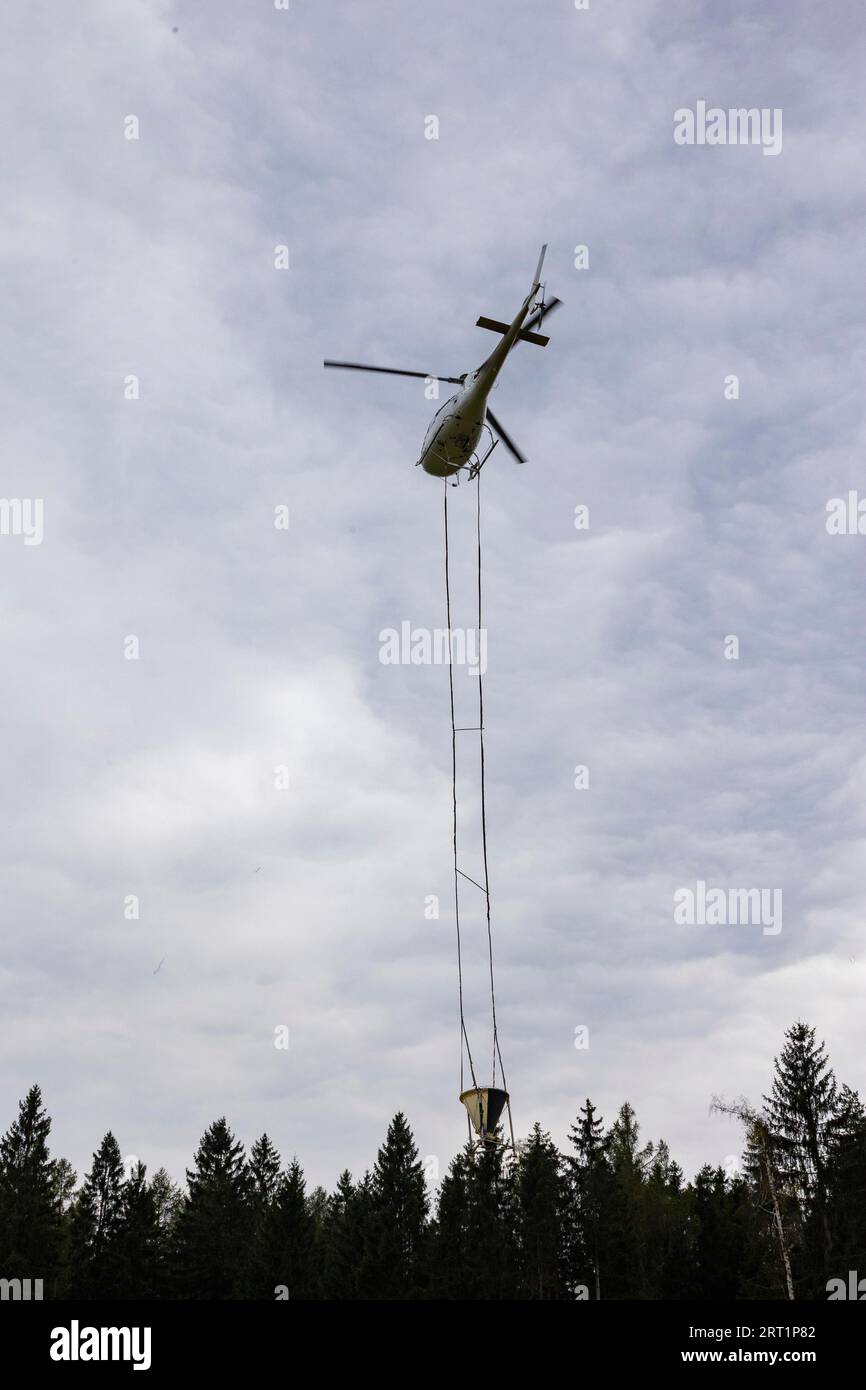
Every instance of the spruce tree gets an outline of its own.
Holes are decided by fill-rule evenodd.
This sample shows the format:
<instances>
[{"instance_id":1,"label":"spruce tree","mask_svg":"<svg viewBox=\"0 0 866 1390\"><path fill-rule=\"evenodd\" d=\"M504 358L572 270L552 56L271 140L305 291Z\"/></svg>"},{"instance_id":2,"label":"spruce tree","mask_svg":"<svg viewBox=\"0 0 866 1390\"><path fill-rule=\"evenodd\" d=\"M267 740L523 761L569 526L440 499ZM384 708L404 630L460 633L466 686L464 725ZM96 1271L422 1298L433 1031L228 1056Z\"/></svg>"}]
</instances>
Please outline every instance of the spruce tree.
<instances>
[{"instance_id":1,"label":"spruce tree","mask_svg":"<svg viewBox=\"0 0 866 1390\"><path fill-rule=\"evenodd\" d=\"M247 1254L251 1232L250 1182L242 1144L236 1139L222 1116L205 1131L195 1156L195 1167L187 1172L188 1192L177 1221L176 1268L178 1289L182 1296L198 1300L219 1300L245 1297L248 1271Z\"/></svg>"},{"instance_id":2,"label":"spruce tree","mask_svg":"<svg viewBox=\"0 0 866 1390\"><path fill-rule=\"evenodd\" d=\"M57 1192L58 1171L49 1156L48 1144L51 1122L43 1106L40 1088L35 1084L20 1103L18 1117L0 1141L0 1273L4 1278L42 1280L45 1297L55 1297L62 1233L62 1211Z\"/></svg>"},{"instance_id":3,"label":"spruce tree","mask_svg":"<svg viewBox=\"0 0 866 1390\"><path fill-rule=\"evenodd\" d=\"M171 1298L176 1296L176 1253L179 1216L185 1200L182 1190L170 1177L165 1168L159 1168L150 1181L149 1188L154 1207L157 1232L157 1285L160 1297Z\"/></svg>"},{"instance_id":4,"label":"spruce tree","mask_svg":"<svg viewBox=\"0 0 866 1390\"><path fill-rule=\"evenodd\" d=\"M267 1216L263 1236L263 1284L257 1296L274 1298L276 1289L283 1287L292 1301L311 1299L314 1294L314 1252L315 1224L306 1197L304 1173L295 1157L280 1180Z\"/></svg>"},{"instance_id":5,"label":"spruce tree","mask_svg":"<svg viewBox=\"0 0 866 1390\"><path fill-rule=\"evenodd\" d=\"M317 1299L322 1297L321 1291L324 1271L325 1249L325 1235L329 1209L329 1195L323 1186L318 1185L307 1195L307 1210L311 1219L312 1241L310 1270L308 1278L308 1297Z\"/></svg>"},{"instance_id":6,"label":"spruce tree","mask_svg":"<svg viewBox=\"0 0 866 1390\"><path fill-rule=\"evenodd\" d=\"M693 1189L694 1266L691 1272L691 1290L688 1296L708 1301L729 1301L744 1297L756 1277L761 1259L760 1251L753 1238L754 1228L764 1231L764 1223L755 1220L757 1215L747 1182L741 1177L728 1178L722 1169L705 1165L696 1176ZM768 1241L764 1254L772 1249Z\"/></svg>"},{"instance_id":7,"label":"spruce tree","mask_svg":"<svg viewBox=\"0 0 866 1390\"><path fill-rule=\"evenodd\" d=\"M52 1184L56 1209L62 1219L69 1211L73 1202L77 1175L71 1164L64 1158L52 1161Z\"/></svg>"},{"instance_id":8,"label":"spruce tree","mask_svg":"<svg viewBox=\"0 0 866 1390\"><path fill-rule=\"evenodd\" d=\"M373 1175L368 1169L356 1185L351 1209L352 1215L351 1227L358 1252L358 1260L355 1273L356 1289L355 1298L362 1300L379 1298L378 1248L378 1236L379 1228Z\"/></svg>"},{"instance_id":9,"label":"spruce tree","mask_svg":"<svg viewBox=\"0 0 866 1390\"><path fill-rule=\"evenodd\" d=\"M249 1167L251 1204L256 1208L265 1211L270 1207L277 1194L280 1184L282 1165L280 1155L265 1132L254 1144L250 1152Z\"/></svg>"},{"instance_id":10,"label":"spruce tree","mask_svg":"<svg viewBox=\"0 0 866 1390\"><path fill-rule=\"evenodd\" d=\"M55 1284L55 1291L58 1297L62 1291L69 1286L69 1273L71 1254L71 1230L77 1175L72 1166L64 1157L52 1162L51 1169L54 1204L58 1219L60 1232L58 1269Z\"/></svg>"},{"instance_id":11,"label":"spruce tree","mask_svg":"<svg viewBox=\"0 0 866 1390\"><path fill-rule=\"evenodd\" d=\"M824 1287L828 1278L841 1276L851 1269L866 1273L866 1111L856 1092L844 1084L840 1089L833 1129L828 1148L827 1176L828 1188L828 1213L832 1242L832 1267L829 1263L822 1272Z\"/></svg>"},{"instance_id":12,"label":"spruce tree","mask_svg":"<svg viewBox=\"0 0 866 1390\"><path fill-rule=\"evenodd\" d=\"M165 1168L161 1166L150 1181L150 1189L154 1203L159 1227L162 1232L169 1232L174 1226L184 1203L184 1195L182 1190L171 1178Z\"/></svg>"},{"instance_id":13,"label":"spruce tree","mask_svg":"<svg viewBox=\"0 0 866 1390\"><path fill-rule=\"evenodd\" d=\"M123 1188L121 1210L115 1245L117 1274L111 1296L120 1299L153 1299L161 1296L163 1289L159 1220L153 1192L146 1180L146 1166L139 1161L132 1169Z\"/></svg>"},{"instance_id":14,"label":"spruce tree","mask_svg":"<svg viewBox=\"0 0 866 1390\"><path fill-rule=\"evenodd\" d=\"M433 1262L430 1293L434 1298L444 1300L467 1300L475 1296L471 1272L470 1225L470 1206L472 1199L470 1185L473 1163L473 1146L470 1142L453 1159L440 1185L433 1234Z\"/></svg>"},{"instance_id":15,"label":"spruce tree","mask_svg":"<svg viewBox=\"0 0 866 1390\"><path fill-rule=\"evenodd\" d=\"M512 1153L500 1145L483 1144L471 1150L469 1173L469 1197L466 1270L471 1282L471 1298L488 1300L509 1300L517 1297L520 1284L520 1251L517 1228L519 1167Z\"/></svg>"},{"instance_id":16,"label":"spruce tree","mask_svg":"<svg viewBox=\"0 0 866 1390\"><path fill-rule=\"evenodd\" d=\"M515 1234L513 1165L509 1167L505 1151L500 1144L476 1146L469 1142L453 1160L441 1184L436 1220L430 1233L431 1296L437 1299L493 1301L516 1298L519 1286L519 1260Z\"/></svg>"},{"instance_id":17,"label":"spruce tree","mask_svg":"<svg viewBox=\"0 0 866 1390\"><path fill-rule=\"evenodd\" d=\"M327 1300L350 1300L358 1297L359 1285L359 1272L364 1263L364 1234L360 1208L361 1202L349 1171L345 1169L339 1177L336 1190L329 1198L325 1215L322 1237L321 1297Z\"/></svg>"},{"instance_id":18,"label":"spruce tree","mask_svg":"<svg viewBox=\"0 0 866 1390\"><path fill-rule=\"evenodd\" d=\"M120 1148L112 1132L108 1130L94 1156L92 1166L73 1205L70 1222L70 1296L81 1298L112 1298L118 1281L121 1258L118 1241L123 1211L124 1193L124 1169Z\"/></svg>"},{"instance_id":19,"label":"spruce tree","mask_svg":"<svg viewBox=\"0 0 866 1390\"><path fill-rule=\"evenodd\" d=\"M796 1195L801 1251L799 1261L803 1295L814 1296L823 1282L823 1270L831 1261L832 1237L828 1212L827 1155L837 1121L837 1084L823 1044L816 1041L815 1030L800 1020L786 1031L784 1045L774 1064L774 1079L770 1096L764 1096L766 1122L784 1186Z\"/></svg>"},{"instance_id":20,"label":"spruce tree","mask_svg":"<svg viewBox=\"0 0 866 1390\"><path fill-rule=\"evenodd\" d=\"M688 1228L688 1203L682 1190L682 1172L671 1159L668 1146L663 1139L655 1146L642 1196L644 1237L647 1253L647 1297L664 1299L689 1297L686 1281L691 1244L691 1234Z\"/></svg>"},{"instance_id":21,"label":"spruce tree","mask_svg":"<svg viewBox=\"0 0 866 1390\"><path fill-rule=\"evenodd\" d=\"M621 1108L605 1140L610 1165L611 1181L605 1202L605 1261L607 1269L603 1297L607 1299L641 1299L648 1297L647 1258L644 1229L644 1188L652 1155L652 1145L639 1146L639 1126L633 1109L627 1101Z\"/></svg>"},{"instance_id":22,"label":"spruce tree","mask_svg":"<svg viewBox=\"0 0 866 1390\"><path fill-rule=\"evenodd\" d=\"M563 1231L567 1202L562 1160L549 1135L535 1122L521 1152L516 1183L516 1222L522 1281L522 1296L534 1300L562 1299L565 1295L567 1279Z\"/></svg>"},{"instance_id":23,"label":"spruce tree","mask_svg":"<svg viewBox=\"0 0 866 1390\"><path fill-rule=\"evenodd\" d=\"M266 1133L252 1146L249 1159L251 1235L248 1256L247 1278L250 1296L256 1298L273 1298L273 1285L266 1246L268 1227L273 1206L280 1186L282 1163L279 1154Z\"/></svg>"},{"instance_id":24,"label":"spruce tree","mask_svg":"<svg viewBox=\"0 0 866 1390\"><path fill-rule=\"evenodd\" d=\"M605 1191L610 1189L611 1177L607 1156L602 1118L588 1097L585 1106L578 1111L578 1119L569 1132L569 1139L576 1153L565 1162L570 1181L569 1216L566 1241L570 1288L573 1294L578 1287L585 1287L594 1300L602 1298L602 1221Z\"/></svg>"},{"instance_id":25,"label":"spruce tree","mask_svg":"<svg viewBox=\"0 0 866 1390\"><path fill-rule=\"evenodd\" d=\"M765 1097L765 1115L770 1131L786 1160L783 1171L788 1183L797 1190L805 1208L822 1195L825 1184L825 1154L836 1110L836 1083L823 1043L816 1043L815 1030L799 1020L786 1031L783 1049L774 1062L774 1078L770 1096Z\"/></svg>"},{"instance_id":26,"label":"spruce tree","mask_svg":"<svg viewBox=\"0 0 866 1390\"><path fill-rule=\"evenodd\" d=\"M372 1217L375 1224L368 1250L367 1278L373 1290L372 1296L381 1299L408 1299L420 1296L426 1276L419 1258L422 1246L428 1209L428 1198L423 1170L410 1128L404 1115L398 1112L389 1126L384 1144L379 1150L372 1176Z\"/></svg>"}]
</instances>

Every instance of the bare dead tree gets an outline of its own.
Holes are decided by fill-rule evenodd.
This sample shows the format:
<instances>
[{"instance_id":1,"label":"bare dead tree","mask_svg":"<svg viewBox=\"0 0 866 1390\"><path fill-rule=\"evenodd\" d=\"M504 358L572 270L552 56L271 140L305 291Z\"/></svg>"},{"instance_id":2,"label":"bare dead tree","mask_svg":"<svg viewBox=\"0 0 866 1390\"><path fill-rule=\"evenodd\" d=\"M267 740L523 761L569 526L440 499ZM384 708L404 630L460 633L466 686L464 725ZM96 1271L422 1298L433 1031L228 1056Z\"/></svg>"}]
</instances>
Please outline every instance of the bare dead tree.
<instances>
[{"instance_id":1,"label":"bare dead tree","mask_svg":"<svg viewBox=\"0 0 866 1390\"><path fill-rule=\"evenodd\" d=\"M727 1102L721 1097L715 1096L710 1110L738 1119L745 1127L747 1139L757 1155L760 1169L771 1203L772 1214L785 1274L788 1299L793 1301L795 1297L789 1252L778 1197L777 1185L773 1173L770 1151L770 1136L767 1124L758 1112L742 1097L735 1101Z\"/></svg>"}]
</instances>

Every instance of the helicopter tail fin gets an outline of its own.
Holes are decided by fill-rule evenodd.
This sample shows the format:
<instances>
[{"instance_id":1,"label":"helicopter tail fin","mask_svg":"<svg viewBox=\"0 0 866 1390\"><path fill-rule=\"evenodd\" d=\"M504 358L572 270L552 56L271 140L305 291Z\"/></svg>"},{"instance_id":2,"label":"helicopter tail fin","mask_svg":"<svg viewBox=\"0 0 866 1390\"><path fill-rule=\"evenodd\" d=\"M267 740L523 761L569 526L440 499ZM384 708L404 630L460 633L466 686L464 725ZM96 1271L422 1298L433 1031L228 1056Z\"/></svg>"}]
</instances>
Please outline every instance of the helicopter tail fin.
<instances>
[{"instance_id":1,"label":"helicopter tail fin","mask_svg":"<svg viewBox=\"0 0 866 1390\"><path fill-rule=\"evenodd\" d=\"M546 242L542 247L536 269L530 293L534 294L541 284L541 273L548 245Z\"/></svg>"}]
</instances>

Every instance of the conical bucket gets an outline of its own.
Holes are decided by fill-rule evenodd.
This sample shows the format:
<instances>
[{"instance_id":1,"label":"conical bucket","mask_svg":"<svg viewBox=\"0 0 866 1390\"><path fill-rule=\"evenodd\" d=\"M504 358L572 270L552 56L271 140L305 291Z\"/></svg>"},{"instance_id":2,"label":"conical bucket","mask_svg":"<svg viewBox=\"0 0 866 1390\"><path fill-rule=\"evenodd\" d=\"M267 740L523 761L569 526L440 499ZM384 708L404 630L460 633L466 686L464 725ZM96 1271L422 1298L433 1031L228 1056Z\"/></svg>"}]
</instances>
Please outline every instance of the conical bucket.
<instances>
[{"instance_id":1,"label":"conical bucket","mask_svg":"<svg viewBox=\"0 0 866 1390\"><path fill-rule=\"evenodd\" d=\"M508 1093L504 1090L492 1087L471 1089L461 1093L460 1100L466 1108L474 1131L484 1143L498 1143L495 1131L504 1109L509 1099Z\"/></svg>"}]
</instances>

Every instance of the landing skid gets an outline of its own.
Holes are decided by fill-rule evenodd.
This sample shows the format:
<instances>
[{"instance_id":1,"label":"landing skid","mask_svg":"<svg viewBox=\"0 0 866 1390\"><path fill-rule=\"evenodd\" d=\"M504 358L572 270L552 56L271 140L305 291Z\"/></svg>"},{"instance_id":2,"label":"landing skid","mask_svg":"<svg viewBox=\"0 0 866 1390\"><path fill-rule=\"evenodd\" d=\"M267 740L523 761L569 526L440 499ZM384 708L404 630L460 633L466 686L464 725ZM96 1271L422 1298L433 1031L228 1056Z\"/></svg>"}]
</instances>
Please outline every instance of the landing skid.
<instances>
[{"instance_id":1,"label":"landing skid","mask_svg":"<svg viewBox=\"0 0 866 1390\"><path fill-rule=\"evenodd\" d=\"M476 452L473 460L470 464L468 477L470 482L477 476L499 442L485 422L484 427L487 431L490 437L491 442L483 457L479 458Z\"/></svg>"},{"instance_id":2,"label":"landing skid","mask_svg":"<svg viewBox=\"0 0 866 1390\"><path fill-rule=\"evenodd\" d=\"M482 458L475 452L467 464L461 465L458 471L456 481L452 482L452 486L457 486L459 482L459 475L464 469L468 470L468 481L473 481L478 475L486 462L499 442L499 439L494 436L489 426L485 421L483 428L487 430L490 437L490 444Z\"/></svg>"}]
</instances>

